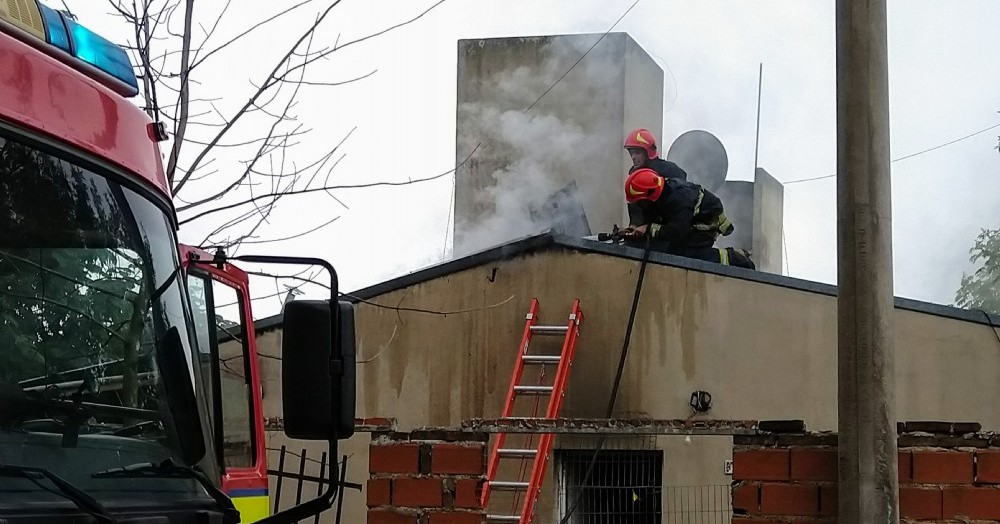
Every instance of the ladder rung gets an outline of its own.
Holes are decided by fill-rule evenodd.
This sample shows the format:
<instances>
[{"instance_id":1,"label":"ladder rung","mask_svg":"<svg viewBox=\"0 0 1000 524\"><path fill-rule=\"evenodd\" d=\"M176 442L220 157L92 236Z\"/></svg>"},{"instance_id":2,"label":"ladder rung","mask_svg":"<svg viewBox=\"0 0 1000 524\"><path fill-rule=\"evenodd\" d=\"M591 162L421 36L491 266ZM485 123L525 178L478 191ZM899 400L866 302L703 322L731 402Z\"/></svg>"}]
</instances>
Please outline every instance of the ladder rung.
<instances>
[{"instance_id":1,"label":"ladder rung","mask_svg":"<svg viewBox=\"0 0 1000 524\"><path fill-rule=\"evenodd\" d=\"M521 520L521 516L503 515L487 515L486 518L487 522L515 523L519 523Z\"/></svg>"},{"instance_id":2,"label":"ladder rung","mask_svg":"<svg viewBox=\"0 0 1000 524\"><path fill-rule=\"evenodd\" d=\"M561 357L557 355L552 356L536 355L525 355L522 357L524 364L556 364L560 361Z\"/></svg>"},{"instance_id":3,"label":"ladder rung","mask_svg":"<svg viewBox=\"0 0 1000 524\"><path fill-rule=\"evenodd\" d=\"M543 335L561 335L566 333L569 327L565 326L534 325L530 327L531 332L536 334Z\"/></svg>"},{"instance_id":4,"label":"ladder rung","mask_svg":"<svg viewBox=\"0 0 1000 524\"><path fill-rule=\"evenodd\" d=\"M514 389L515 393L524 394L540 395L545 394L551 393L553 389L553 386L515 386Z\"/></svg>"},{"instance_id":5,"label":"ladder rung","mask_svg":"<svg viewBox=\"0 0 1000 524\"><path fill-rule=\"evenodd\" d=\"M527 490L529 486L529 482L511 481L493 481L489 483L489 489L499 491L523 491Z\"/></svg>"},{"instance_id":6,"label":"ladder rung","mask_svg":"<svg viewBox=\"0 0 1000 524\"><path fill-rule=\"evenodd\" d=\"M537 454L537 450L531 449L499 449L498 452L499 456L503 458L532 458Z\"/></svg>"}]
</instances>

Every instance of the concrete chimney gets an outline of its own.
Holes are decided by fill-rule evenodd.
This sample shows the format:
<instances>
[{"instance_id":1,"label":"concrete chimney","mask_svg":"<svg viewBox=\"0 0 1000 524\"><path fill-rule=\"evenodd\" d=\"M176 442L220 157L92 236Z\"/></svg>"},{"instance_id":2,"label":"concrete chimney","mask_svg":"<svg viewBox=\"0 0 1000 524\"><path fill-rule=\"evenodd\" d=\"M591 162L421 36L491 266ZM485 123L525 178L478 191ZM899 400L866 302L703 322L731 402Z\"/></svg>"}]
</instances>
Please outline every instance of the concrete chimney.
<instances>
[{"instance_id":1,"label":"concrete chimney","mask_svg":"<svg viewBox=\"0 0 1000 524\"><path fill-rule=\"evenodd\" d=\"M571 213L567 234L587 229L594 233L627 224L627 213L622 190L630 162L622 146L626 132L637 127L648 127L658 138L662 135L663 71L626 33L610 33L567 75L556 83L602 35L595 34L459 40L458 48L457 125L456 165L461 164L478 145L476 155L456 170L454 251L456 257L568 222L566 216L552 222L538 219L552 214L543 212L558 195L575 194L573 205L564 205ZM578 211L582 207L587 224L580 224ZM532 105L551 85L556 84L537 104Z\"/></svg>"}]
</instances>

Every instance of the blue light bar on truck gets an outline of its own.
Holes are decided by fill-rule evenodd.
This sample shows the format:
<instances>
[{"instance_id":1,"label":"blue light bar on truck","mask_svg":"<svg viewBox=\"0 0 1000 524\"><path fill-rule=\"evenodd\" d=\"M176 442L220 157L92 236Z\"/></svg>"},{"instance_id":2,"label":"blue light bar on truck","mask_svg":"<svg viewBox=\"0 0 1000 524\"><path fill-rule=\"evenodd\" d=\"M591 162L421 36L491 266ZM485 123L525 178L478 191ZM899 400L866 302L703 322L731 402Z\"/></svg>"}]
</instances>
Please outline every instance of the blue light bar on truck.
<instances>
[{"instance_id":1,"label":"blue light bar on truck","mask_svg":"<svg viewBox=\"0 0 1000 524\"><path fill-rule=\"evenodd\" d=\"M0 2L0 30L17 37L92 77L122 96L131 97L138 94L138 82L126 51L63 14L33 0L23 0L16 2Z\"/></svg>"}]
</instances>

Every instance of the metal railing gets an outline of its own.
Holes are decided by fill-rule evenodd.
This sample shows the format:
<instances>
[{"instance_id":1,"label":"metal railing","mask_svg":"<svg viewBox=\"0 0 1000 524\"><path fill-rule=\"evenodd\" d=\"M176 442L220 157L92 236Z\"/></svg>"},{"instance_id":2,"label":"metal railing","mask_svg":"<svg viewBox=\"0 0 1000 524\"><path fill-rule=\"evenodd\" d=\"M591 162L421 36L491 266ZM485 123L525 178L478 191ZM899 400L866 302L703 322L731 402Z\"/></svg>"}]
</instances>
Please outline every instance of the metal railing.
<instances>
[{"instance_id":1,"label":"metal railing","mask_svg":"<svg viewBox=\"0 0 1000 524\"><path fill-rule=\"evenodd\" d=\"M268 460L270 464L276 464L276 469L268 469L268 476L274 480L274 488L271 492L272 514L292 507L319 496L329 487L329 475L330 465L327 452L322 452L319 459L309 457L306 449L302 448L300 452L289 451L283 444L280 448L268 448L268 451L277 455L277 462ZM336 513L336 521L339 521L339 502L335 507L314 516L312 520L314 524L320 524L322 515ZM347 467L347 457L343 456L339 472L342 485ZM293 491L295 496L290 496L289 491ZM333 521L332 518L323 521Z\"/></svg>"},{"instance_id":2,"label":"metal railing","mask_svg":"<svg viewBox=\"0 0 1000 524\"><path fill-rule=\"evenodd\" d=\"M668 486L663 488L663 524L729 524L732 518L731 499L731 488L730 484L720 485L686 486Z\"/></svg>"}]
</instances>

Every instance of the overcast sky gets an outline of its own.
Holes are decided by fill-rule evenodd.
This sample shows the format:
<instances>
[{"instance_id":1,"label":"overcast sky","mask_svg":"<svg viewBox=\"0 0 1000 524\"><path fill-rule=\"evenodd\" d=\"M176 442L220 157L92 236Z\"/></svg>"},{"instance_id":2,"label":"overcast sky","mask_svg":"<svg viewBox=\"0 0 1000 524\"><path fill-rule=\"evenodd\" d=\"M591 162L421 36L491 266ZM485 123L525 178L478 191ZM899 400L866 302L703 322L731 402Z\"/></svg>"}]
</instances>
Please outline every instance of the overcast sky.
<instances>
[{"instance_id":1,"label":"overcast sky","mask_svg":"<svg viewBox=\"0 0 1000 524\"><path fill-rule=\"evenodd\" d=\"M663 124L662 151L685 130L704 129L718 135L729 153L729 180L751 180L759 63L764 65L759 164L784 183L836 173L834 2L827 0L764 1L641 1L615 28L636 40L664 69L664 103ZM457 40L467 38L605 32L634 0L448 0L416 23L337 53L309 72L313 80L342 80L376 71L363 81L336 87L309 87L303 92L297 115L313 131L298 149L303 164L357 126L342 150L348 154L334 171L333 180L345 184L427 177L454 168ZM995 56L1000 44L1000 1L890 0L889 4L891 158L907 156L1000 124L1000 65ZM963 271L969 271L968 251L981 227L1000 227L999 128L892 164L895 294L938 303L951 303ZM264 239L285 237L341 216L337 222L303 238L244 248L244 252L323 256L338 266L342 290L358 289L437 262L448 255L453 177L404 187L337 191L347 210L323 194L286 200L259 234ZM831 283L836 281L835 179L829 178L785 185L787 272L794 277ZM218 56L198 75L200 95L222 97L218 104L222 112L245 102L252 81L260 81L279 50L285 49L324 4L317 0L267 31ZM429 0L344 0L323 25L316 42L324 45L351 40L406 20L434 3ZM66 0L83 23L115 40L125 38L128 29L97 0ZM285 7L272 2L237 0L220 27L220 34L231 34ZM256 317L274 314L281 305L278 298L255 301ZM210 224L196 224L181 231L182 240L198 242ZM276 293L274 281L255 280L255 296ZM211 11L195 17L205 25L213 22Z\"/></svg>"}]
</instances>

